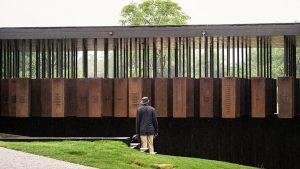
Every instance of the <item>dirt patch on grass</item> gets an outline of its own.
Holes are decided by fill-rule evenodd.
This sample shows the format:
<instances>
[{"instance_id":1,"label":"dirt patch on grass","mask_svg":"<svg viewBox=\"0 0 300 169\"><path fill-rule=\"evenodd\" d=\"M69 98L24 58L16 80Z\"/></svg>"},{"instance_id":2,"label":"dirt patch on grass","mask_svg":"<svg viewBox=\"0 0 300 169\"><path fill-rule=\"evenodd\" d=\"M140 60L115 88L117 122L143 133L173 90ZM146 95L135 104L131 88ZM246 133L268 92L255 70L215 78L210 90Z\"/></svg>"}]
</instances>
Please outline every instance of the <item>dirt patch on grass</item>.
<instances>
[{"instance_id":1,"label":"dirt patch on grass","mask_svg":"<svg viewBox=\"0 0 300 169\"><path fill-rule=\"evenodd\" d=\"M130 165L136 166L145 167L146 165L146 164L136 159L132 161L131 160Z\"/></svg>"},{"instance_id":2,"label":"dirt patch on grass","mask_svg":"<svg viewBox=\"0 0 300 169\"><path fill-rule=\"evenodd\" d=\"M176 168L175 165L171 164L156 164L152 165L152 168L157 169L175 169Z\"/></svg>"},{"instance_id":3,"label":"dirt patch on grass","mask_svg":"<svg viewBox=\"0 0 300 169\"><path fill-rule=\"evenodd\" d=\"M172 164L153 164L150 166L150 164L147 164L140 161L136 159L132 161L131 160L130 165L138 167L152 167L150 168L157 169L176 169L176 166Z\"/></svg>"}]
</instances>

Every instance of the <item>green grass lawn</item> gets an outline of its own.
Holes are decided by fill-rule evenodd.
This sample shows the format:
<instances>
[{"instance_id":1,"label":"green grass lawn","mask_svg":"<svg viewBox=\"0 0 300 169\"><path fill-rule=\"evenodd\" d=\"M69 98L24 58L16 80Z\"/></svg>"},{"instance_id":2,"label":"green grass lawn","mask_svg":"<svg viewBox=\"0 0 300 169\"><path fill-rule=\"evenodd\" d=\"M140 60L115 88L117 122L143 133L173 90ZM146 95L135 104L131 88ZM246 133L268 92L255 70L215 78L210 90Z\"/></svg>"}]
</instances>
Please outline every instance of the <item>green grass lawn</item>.
<instances>
[{"instance_id":1,"label":"green grass lawn","mask_svg":"<svg viewBox=\"0 0 300 169\"><path fill-rule=\"evenodd\" d=\"M50 157L61 160L104 169L116 169L145 168L154 168L171 169L175 168L188 169L243 169L254 168L225 162L194 158L180 157L165 155L153 155L146 153L142 153L136 150L130 148L122 142L114 141L78 141L44 142L4 142L0 141L0 146L12 149L31 153Z\"/></svg>"}]
</instances>

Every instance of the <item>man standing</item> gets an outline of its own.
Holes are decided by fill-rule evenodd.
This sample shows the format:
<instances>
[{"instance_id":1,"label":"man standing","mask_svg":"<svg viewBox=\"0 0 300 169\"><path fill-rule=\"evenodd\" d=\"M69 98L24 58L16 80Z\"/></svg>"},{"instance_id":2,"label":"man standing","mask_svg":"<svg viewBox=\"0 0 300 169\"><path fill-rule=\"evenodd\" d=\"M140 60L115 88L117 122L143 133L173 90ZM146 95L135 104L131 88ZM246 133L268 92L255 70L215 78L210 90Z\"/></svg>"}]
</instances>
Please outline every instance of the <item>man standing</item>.
<instances>
[{"instance_id":1,"label":"man standing","mask_svg":"<svg viewBox=\"0 0 300 169\"><path fill-rule=\"evenodd\" d=\"M158 124L157 119L155 115L155 108L154 108L151 106L149 104L150 101L148 97L143 97L140 103L141 104L137 111L136 120L136 132L139 136L140 134L141 142L141 147L144 148L148 148L150 153L155 155L153 143L154 136L155 138L158 134Z\"/></svg>"}]
</instances>

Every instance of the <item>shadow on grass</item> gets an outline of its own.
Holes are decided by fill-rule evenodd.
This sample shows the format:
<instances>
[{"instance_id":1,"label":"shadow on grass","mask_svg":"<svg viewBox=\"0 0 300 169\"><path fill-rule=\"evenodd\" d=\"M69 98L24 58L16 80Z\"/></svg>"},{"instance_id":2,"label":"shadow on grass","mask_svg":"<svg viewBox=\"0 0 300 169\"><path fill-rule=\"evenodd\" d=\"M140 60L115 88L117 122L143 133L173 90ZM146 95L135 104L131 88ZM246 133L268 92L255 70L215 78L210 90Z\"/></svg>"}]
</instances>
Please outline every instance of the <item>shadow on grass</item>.
<instances>
[{"instance_id":1,"label":"shadow on grass","mask_svg":"<svg viewBox=\"0 0 300 169\"><path fill-rule=\"evenodd\" d=\"M85 155L88 153L81 151L69 151L66 153L73 155L80 156Z\"/></svg>"}]
</instances>

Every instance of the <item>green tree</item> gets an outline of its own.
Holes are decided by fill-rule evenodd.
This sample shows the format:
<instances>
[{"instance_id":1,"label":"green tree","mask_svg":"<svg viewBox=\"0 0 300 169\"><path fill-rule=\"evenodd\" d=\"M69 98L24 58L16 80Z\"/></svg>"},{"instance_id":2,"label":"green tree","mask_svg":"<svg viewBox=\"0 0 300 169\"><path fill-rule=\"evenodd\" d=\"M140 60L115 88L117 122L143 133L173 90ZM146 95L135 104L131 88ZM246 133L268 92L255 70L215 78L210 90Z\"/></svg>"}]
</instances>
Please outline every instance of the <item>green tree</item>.
<instances>
[{"instance_id":1,"label":"green tree","mask_svg":"<svg viewBox=\"0 0 300 169\"><path fill-rule=\"evenodd\" d=\"M139 4L134 2L133 2L123 7L121 14L122 19L119 21L121 25L125 26L126 25L135 25L133 26L142 25L171 25L186 24L190 17L182 11L182 9L177 3L173 2L170 0L146 0Z\"/></svg>"},{"instance_id":2,"label":"green tree","mask_svg":"<svg viewBox=\"0 0 300 169\"><path fill-rule=\"evenodd\" d=\"M169 0L145 0L140 4L133 2L123 7L121 14L122 19L119 21L121 25L125 26L128 25L134 26L149 25L174 25L187 24L187 22L191 17L183 12L181 7L176 3ZM160 65L160 69L157 75L163 77L166 64L166 58L165 54L163 54L161 49L157 49L157 59ZM159 44L159 39L156 44Z\"/></svg>"}]
</instances>

